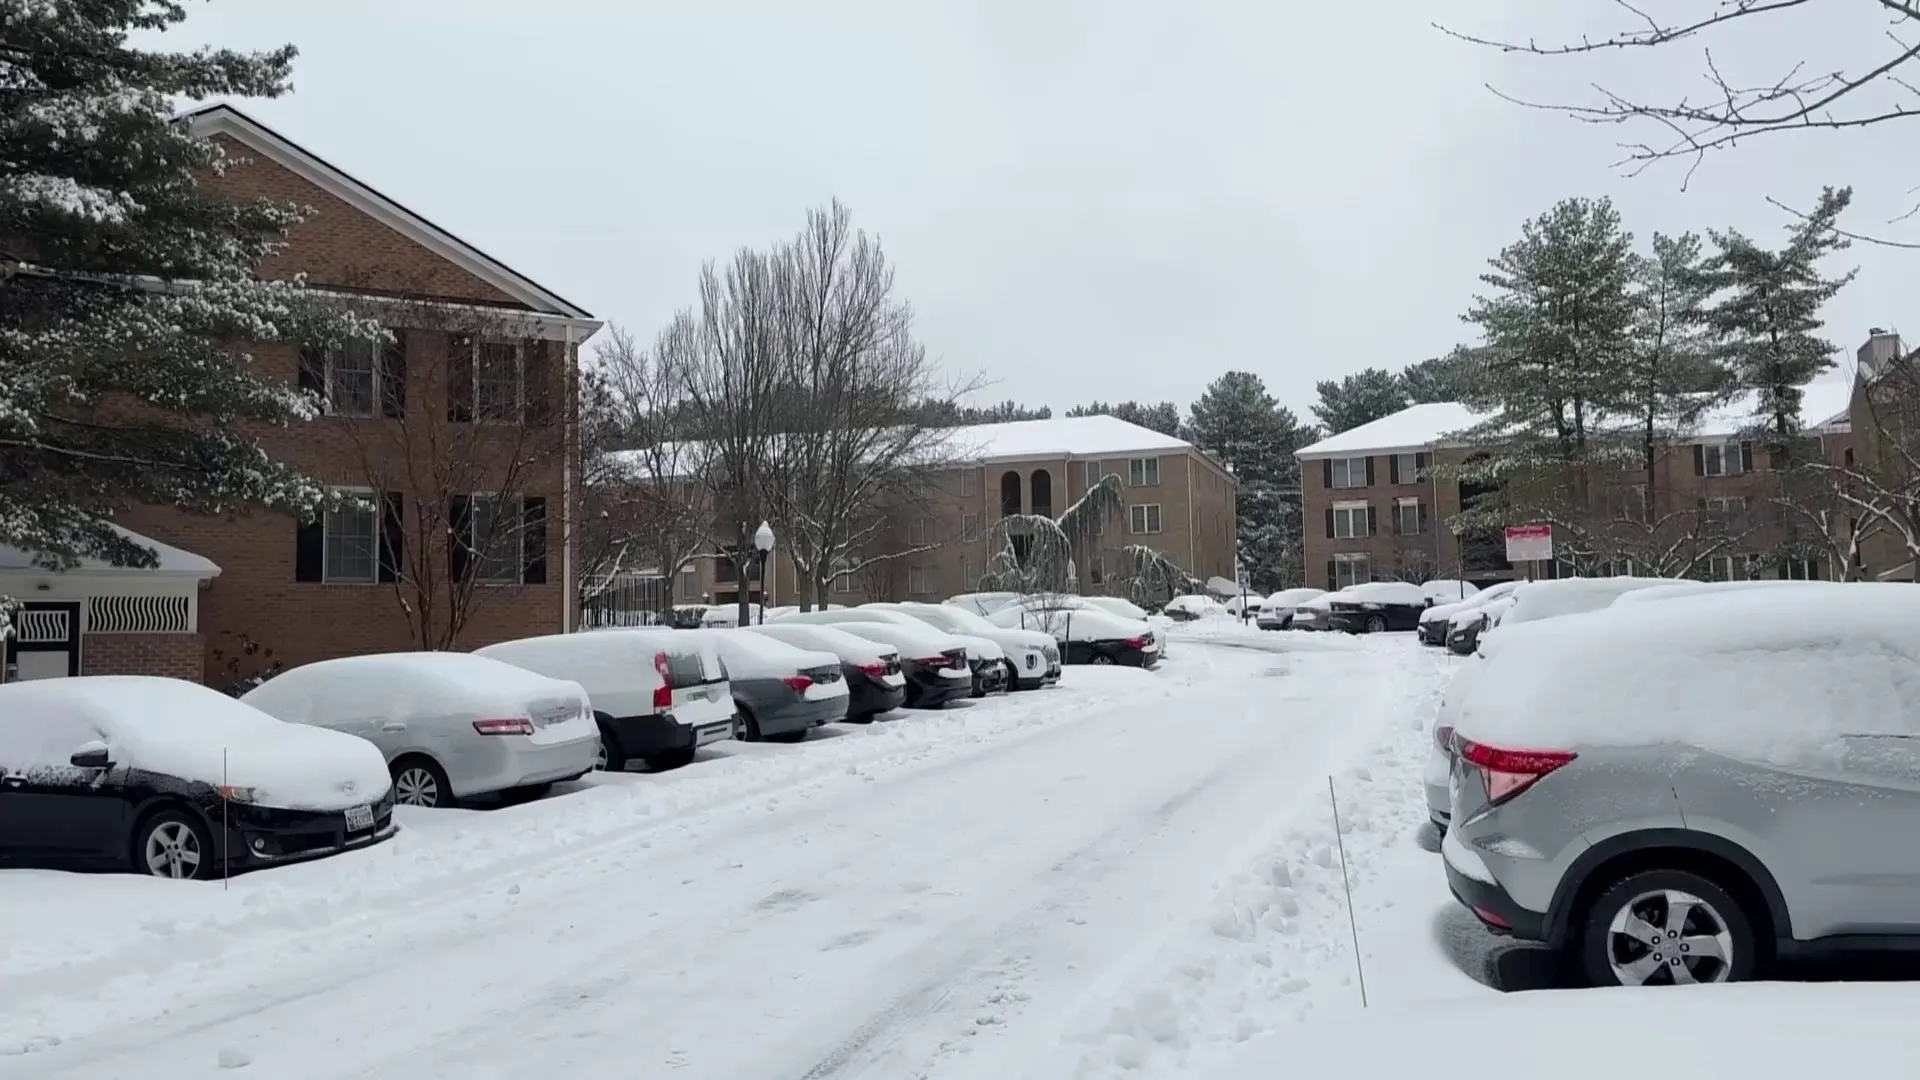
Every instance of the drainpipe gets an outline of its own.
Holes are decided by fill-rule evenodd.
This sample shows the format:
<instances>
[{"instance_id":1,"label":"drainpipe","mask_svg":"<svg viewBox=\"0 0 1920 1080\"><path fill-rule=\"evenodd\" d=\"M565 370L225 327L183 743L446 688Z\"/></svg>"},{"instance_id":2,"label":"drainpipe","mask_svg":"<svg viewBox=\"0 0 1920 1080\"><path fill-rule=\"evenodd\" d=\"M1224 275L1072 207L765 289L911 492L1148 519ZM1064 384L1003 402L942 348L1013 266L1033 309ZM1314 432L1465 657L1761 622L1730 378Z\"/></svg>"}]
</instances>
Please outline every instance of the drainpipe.
<instances>
[{"instance_id":1,"label":"drainpipe","mask_svg":"<svg viewBox=\"0 0 1920 1080\"><path fill-rule=\"evenodd\" d=\"M562 425L563 440L562 511L561 539L562 543L562 632L572 632L576 626L577 587L575 581L574 551L575 487L579 442L578 359L573 327L570 323L563 329L563 343L569 395Z\"/></svg>"}]
</instances>

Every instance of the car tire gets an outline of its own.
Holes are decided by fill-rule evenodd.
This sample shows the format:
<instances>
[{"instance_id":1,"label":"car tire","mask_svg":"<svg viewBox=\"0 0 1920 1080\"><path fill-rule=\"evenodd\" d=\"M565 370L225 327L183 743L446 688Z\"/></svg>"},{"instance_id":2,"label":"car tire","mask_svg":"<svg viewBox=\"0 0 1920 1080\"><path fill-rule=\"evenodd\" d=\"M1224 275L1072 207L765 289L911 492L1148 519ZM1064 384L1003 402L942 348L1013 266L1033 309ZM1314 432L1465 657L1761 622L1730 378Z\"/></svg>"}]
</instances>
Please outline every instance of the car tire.
<instances>
[{"instance_id":1,"label":"car tire","mask_svg":"<svg viewBox=\"0 0 1920 1080\"><path fill-rule=\"evenodd\" d=\"M796 744L806 741L811 732L812 728L807 728L796 731L784 732L774 735L766 736L767 741L789 744Z\"/></svg>"},{"instance_id":2,"label":"car tire","mask_svg":"<svg viewBox=\"0 0 1920 1080\"><path fill-rule=\"evenodd\" d=\"M1379 633L1387 631L1387 621L1382 617L1377 615L1367 618L1365 625L1365 631L1368 633Z\"/></svg>"},{"instance_id":3,"label":"car tire","mask_svg":"<svg viewBox=\"0 0 1920 1080\"><path fill-rule=\"evenodd\" d=\"M1009 659L1002 664L1006 673L1005 691L1009 693L1019 690L1019 672L1013 661Z\"/></svg>"},{"instance_id":4,"label":"car tire","mask_svg":"<svg viewBox=\"0 0 1920 1080\"><path fill-rule=\"evenodd\" d=\"M604 725L599 730L599 744L595 767L595 771L621 772L626 770L629 760L612 734Z\"/></svg>"},{"instance_id":5,"label":"car tire","mask_svg":"<svg viewBox=\"0 0 1920 1080\"><path fill-rule=\"evenodd\" d=\"M845 722L854 724L865 725L872 724L880 713L874 712L868 712L857 715L849 715Z\"/></svg>"},{"instance_id":6,"label":"car tire","mask_svg":"<svg viewBox=\"0 0 1920 1080\"><path fill-rule=\"evenodd\" d=\"M185 880L205 880L214 876L217 860L210 831L193 813L179 808L164 808L143 818L133 832L130 851L134 872L151 876Z\"/></svg>"},{"instance_id":7,"label":"car tire","mask_svg":"<svg viewBox=\"0 0 1920 1080\"><path fill-rule=\"evenodd\" d=\"M395 760L389 768L393 779L396 804L432 808L448 808L456 806L458 801L453 793L445 771L432 759L419 755L408 755Z\"/></svg>"},{"instance_id":8,"label":"car tire","mask_svg":"<svg viewBox=\"0 0 1920 1080\"><path fill-rule=\"evenodd\" d=\"M1102 652L1095 652L1090 657L1089 662L1095 665L1111 665L1115 662L1109 654Z\"/></svg>"},{"instance_id":9,"label":"car tire","mask_svg":"<svg viewBox=\"0 0 1920 1080\"><path fill-rule=\"evenodd\" d=\"M738 709L739 715L738 740L744 742L758 742L764 740L757 721L749 709L739 705Z\"/></svg>"},{"instance_id":10,"label":"car tire","mask_svg":"<svg viewBox=\"0 0 1920 1080\"><path fill-rule=\"evenodd\" d=\"M692 763L696 755L696 748L687 747L660 752L647 756L643 759L651 772L659 772L680 768Z\"/></svg>"},{"instance_id":11,"label":"car tire","mask_svg":"<svg viewBox=\"0 0 1920 1080\"><path fill-rule=\"evenodd\" d=\"M1596 896L1582 916L1576 943L1581 974L1590 986L1666 985L1677 981L1674 968L1685 966L1682 979L1698 982L1747 981L1758 969L1760 943L1748 912L1725 888L1698 873L1673 869L1656 869L1631 873ZM1685 945L1690 940L1698 947L1702 938L1712 939L1714 951L1730 955L1717 960ZM1644 943L1629 928L1629 918L1638 919L1648 937ZM1687 902L1688 913L1676 912L1677 902ZM1676 945L1690 955L1674 954ZM1643 970L1649 973L1639 981L1634 980Z\"/></svg>"}]
</instances>

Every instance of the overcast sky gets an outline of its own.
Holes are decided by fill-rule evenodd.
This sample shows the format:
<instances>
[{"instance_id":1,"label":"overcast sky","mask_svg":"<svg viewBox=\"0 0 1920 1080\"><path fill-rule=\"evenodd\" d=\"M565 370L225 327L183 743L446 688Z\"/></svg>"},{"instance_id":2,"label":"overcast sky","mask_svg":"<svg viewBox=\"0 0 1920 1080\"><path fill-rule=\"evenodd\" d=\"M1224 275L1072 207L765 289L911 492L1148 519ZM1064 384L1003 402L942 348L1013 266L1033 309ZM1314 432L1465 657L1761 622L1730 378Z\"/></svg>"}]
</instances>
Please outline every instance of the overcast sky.
<instances>
[{"instance_id":1,"label":"overcast sky","mask_svg":"<svg viewBox=\"0 0 1920 1080\"><path fill-rule=\"evenodd\" d=\"M1627 178L1612 168L1623 133L1505 104L1483 85L1558 101L1587 101L1592 80L1648 91L1701 88L1698 46L1591 63L1510 57L1443 37L1431 19L1496 37L1618 27L1620 9L1610 0L1379 0L1333 3L1262 0L575 0L210 0L173 38L239 47L299 46L295 94L276 102L240 103L294 140L603 318L646 335L692 298L701 262L792 234L808 209L837 195L886 244L930 350L948 367L992 382L979 396L1063 407L1092 398L1191 399L1222 370L1249 369L1304 416L1316 382L1368 366L1401 367L1471 338L1460 322L1486 258L1516 236L1521 222L1565 195L1613 196L1635 234L1730 226L1773 239L1788 220L1764 196L1810 205L1821 183L1857 186L1851 226L1920 241L1920 224L1884 225L1908 207L1920 122L1844 135L1794 134L1710 158L1684 192L1682 164ZM1831 4L1809 17L1772 19L1715 49L1716 60L1759 81L1799 56L1832 66L1885 50L1880 22L1840 23ZM1920 327L1911 283L1920 254L1857 246L1842 258L1862 273L1829 309L1829 336L1849 352L1873 325Z\"/></svg>"}]
</instances>

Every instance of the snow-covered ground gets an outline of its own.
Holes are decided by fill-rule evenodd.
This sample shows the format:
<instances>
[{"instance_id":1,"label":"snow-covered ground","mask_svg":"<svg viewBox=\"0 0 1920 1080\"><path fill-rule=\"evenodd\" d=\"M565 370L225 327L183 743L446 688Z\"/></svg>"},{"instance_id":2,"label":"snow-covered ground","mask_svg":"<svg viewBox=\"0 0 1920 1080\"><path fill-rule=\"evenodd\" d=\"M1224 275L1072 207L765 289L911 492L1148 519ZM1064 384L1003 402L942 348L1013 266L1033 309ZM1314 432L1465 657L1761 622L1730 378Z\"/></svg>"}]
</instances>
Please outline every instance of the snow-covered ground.
<instances>
[{"instance_id":1,"label":"snow-covered ground","mask_svg":"<svg viewBox=\"0 0 1920 1080\"><path fill-rule=\"evenodd\" d=\"M1073 667L1059 688L858 727L837 726L799 746L725 744L675 773L609 776L540 802L488 811L407 811L396 841L347 856L203 886L123 877L0 873L0 1076L175 1079L227 1067L284 1080L356 1077L567 1077L1192 1078L1246 1066L1267 1077L1342 1058L1294 1059L1294 1041L1461 998L1463 1010L1509 1002L1464 972L1488 961L1489 940L1447 896L1437 858L1420 846L1423 731L1452 661L1402 635L1372 639L1260 631L1220 619L1176 629L1159 671ZM1341 878L1344 845L1371 1008L1363 1014ZM1424 1064L1442 1036L1437 1030L1405 1051ZM1342 818L1336 842L1328 778Z\"/></svg>"}]
</instances>

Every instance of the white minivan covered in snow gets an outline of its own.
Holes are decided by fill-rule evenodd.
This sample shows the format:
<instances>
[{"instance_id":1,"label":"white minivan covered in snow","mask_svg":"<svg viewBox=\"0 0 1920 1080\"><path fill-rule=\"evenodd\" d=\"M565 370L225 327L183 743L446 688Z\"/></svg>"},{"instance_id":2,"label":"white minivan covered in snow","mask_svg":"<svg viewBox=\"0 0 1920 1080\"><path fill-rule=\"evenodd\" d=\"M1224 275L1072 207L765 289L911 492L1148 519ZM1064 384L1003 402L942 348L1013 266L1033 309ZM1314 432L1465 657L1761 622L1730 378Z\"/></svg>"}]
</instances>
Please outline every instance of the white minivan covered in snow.
<instances>
[{"instance_id":1,"label":"white minivan covered in snow","mask_svg":"<svg viewBox=\"0 0 1920 1080\"><path fill-rule=\"evenodd\" d=\"M619 771L638 759L657 771L691 763L698 747L733 737L735 710L726 672L714 642L702 636L663 628L617 628L513 640L477 649L474 653L536 672L580 683L590 698L600 737L599 768Z\"/></svg>"}]
</instances>

